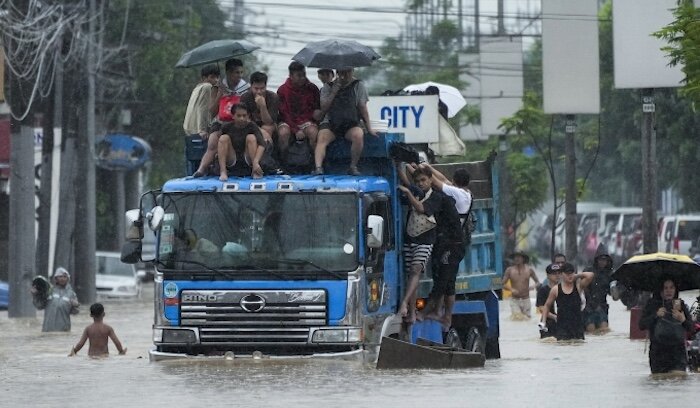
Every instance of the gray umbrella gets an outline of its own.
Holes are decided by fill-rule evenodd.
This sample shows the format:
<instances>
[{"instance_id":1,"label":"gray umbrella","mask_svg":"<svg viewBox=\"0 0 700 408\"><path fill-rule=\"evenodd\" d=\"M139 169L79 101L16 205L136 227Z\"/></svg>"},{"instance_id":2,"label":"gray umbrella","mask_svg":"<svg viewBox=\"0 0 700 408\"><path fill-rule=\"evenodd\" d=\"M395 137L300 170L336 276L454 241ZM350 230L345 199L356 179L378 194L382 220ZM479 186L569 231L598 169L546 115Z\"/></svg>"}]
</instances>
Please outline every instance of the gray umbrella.
<instances>
[{"instance_id":1,"label":"gray umbrella","mask_svg":"<svg viewBox=\"0 0 700 408\"><path fill-rule=\"evenodd\" d=\"M382 57L371 48L352 40L344 40L331 39L327 40L319 41L309 43L291 59L299 62L308 67L339 69L354 67L370 66L372 62Z\"/></svg>"},{"instance_id":2,"label":"gray umbrella","mask_svg":"<svg viewBox=\"0 0 700 408\"><path fill-rule=\"evenodd\" d=\"M213 40L184 53L176 65L177 68L185 68L219 61L249 53L260 48L260 47L246 40Z\"/></svg>"}]
</instances>

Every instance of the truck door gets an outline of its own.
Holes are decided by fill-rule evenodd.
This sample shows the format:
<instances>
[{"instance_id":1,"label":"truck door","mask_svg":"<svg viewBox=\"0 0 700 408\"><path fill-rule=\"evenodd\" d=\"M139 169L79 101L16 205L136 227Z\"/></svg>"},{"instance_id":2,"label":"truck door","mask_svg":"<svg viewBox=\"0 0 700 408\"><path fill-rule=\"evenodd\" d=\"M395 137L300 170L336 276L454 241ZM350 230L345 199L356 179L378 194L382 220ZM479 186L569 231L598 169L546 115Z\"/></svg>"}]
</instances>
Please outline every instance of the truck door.
<instances>
[{"instance_id":1,"label":"truck door","mask_svg":"<svg viewBox=\"0 0 700 408\"><path fill-rule=\"evenodd\" d=\"M389 197L383 193L374 193L362 197L365 210L363 221L366 229L368 215L374 215L381 216L384 220L384 226L382 244L381 248L370 248L365 244L364 268L365 272L365 303L367 312L371 314L390 311L393 302L391 298L399 295L389 288L395 288L398 270L396 252L394 244L394 238L393 217Z\"/></svg>"}]
</instances>

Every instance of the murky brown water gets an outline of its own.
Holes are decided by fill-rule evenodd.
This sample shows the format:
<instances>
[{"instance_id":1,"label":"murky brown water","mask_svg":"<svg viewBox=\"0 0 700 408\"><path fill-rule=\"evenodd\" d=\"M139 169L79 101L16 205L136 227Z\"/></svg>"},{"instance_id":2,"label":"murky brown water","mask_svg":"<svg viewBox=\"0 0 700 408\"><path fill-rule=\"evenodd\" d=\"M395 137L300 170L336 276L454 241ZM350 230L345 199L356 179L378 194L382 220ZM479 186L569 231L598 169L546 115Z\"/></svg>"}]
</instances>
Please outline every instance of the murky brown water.
<instances>
[{"instance_id":1,"label":"murky brown water","mask_svg":"<svg viewBox=\"0 0 700 408\"><path fill-rule=\"evenodd\" d=\"M508 303L501 303L501 360L488 360L485 368L458 371L426 370L379 371L359 363L329 360L246 360L188 361L149 363L147 351L151 346L152 305L148 299L132 302L104 302L107 315L105 321L113 326L128 350L127 356L115 356L102 360L88 359L84 348L79 357L67 358L67 354L90 319L85 310L73 319L73 332L68 334L41 334L41 312L35 320L8 319L6 311L0 312L0 407L39 407L224 406L296 407L320 403L335 407L373 406L378 407L412 406L451 407L480 406L524 406L553 407L603 406L630 407L655 406L694 407L700 399L700 374L689 374L686 378L658 379L650 378L644 341L629 341L629 314L619 302L612 302L610 319L613 332L604 336L589 336L584 344L564 345L539 340L535 322L510 321ZM687 301L698 295L695 291L683 293Z\"/></svg>"}]
</instances>

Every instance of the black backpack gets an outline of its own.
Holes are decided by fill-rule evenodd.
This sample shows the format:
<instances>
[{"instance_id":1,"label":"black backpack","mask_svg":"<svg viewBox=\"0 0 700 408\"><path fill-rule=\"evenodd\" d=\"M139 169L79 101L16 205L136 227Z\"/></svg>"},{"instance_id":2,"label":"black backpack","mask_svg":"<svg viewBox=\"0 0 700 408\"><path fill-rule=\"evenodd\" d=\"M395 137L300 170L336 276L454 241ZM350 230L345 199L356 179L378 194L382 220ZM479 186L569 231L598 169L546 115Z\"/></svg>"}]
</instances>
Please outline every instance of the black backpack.
<instances>
[{"instance_id":1,"label":"black backpack","mask_svg":"<svg viewBox=\"0 0 700 408\"><path fill-rule=\"evenodd\" d=\"M289 146L286 153L285 170L290 174L301 174L310 173L313 162L313 152L310 145L306 139L301 140L294 140Z\"/></svg>"},{"instance_id":2,"label":"black backpack","mask_svg":"<svg viewBox=\"0 0 700 408\"><path fill-rule=\"evenodd\" d=\"M466 214L460 214L460 218L462 222L462 232L463 242L467 245L471 243L471 239L472 233L476 230L478 219L472 210L474 197L470 190L469 192L472 198L472 201L469 209Z\"/></svg>"}]
</instances>

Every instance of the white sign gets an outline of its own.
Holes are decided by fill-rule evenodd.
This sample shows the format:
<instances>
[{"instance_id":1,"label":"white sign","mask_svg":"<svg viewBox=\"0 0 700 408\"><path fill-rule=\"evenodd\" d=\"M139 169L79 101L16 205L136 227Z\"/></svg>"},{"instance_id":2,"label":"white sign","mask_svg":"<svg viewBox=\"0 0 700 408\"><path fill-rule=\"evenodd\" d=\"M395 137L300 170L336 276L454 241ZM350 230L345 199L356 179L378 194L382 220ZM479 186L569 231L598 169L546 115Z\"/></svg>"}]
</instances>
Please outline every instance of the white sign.
<instances>
[{"instance_id":1,"label":"white sign","mask_svg":"<svg viewBox=\"0 0 700 408\"><path fill-rule=\"evenodd\" d=\"M542 0L543 91L544 112L548 114L599 114L600 108L598 19L598 0Z\"/></svg>"},{"instance_id":2,"label":"white sign","mask_svg":"<svg viewBox=\"0 0 700 408\"><path fill-rule=\"evenodd\" d=\"M614 0L613 5L613 37L614 59L614 76L615 88L649 88L678 87L682 85L683 76L680 65L669 67L670 59L661 48L668 45L666 41L655 37L651 34L674 22L672 11L677 7L677 0Z\"/></svg>"},{"instance_id":3,"label":"white sign","mask_svg":"<svg viewBox=\"0 0 700 408\"><path fill-rule=\"evenodd\" d=\"M411 95L409 96L371 96L368 105L370 119L374 122L381 122L386 125L386 131L393 133L404 133L406 143L433 143L439 141L438 108L438 95Z\"/></svg>"}]
</instances>

